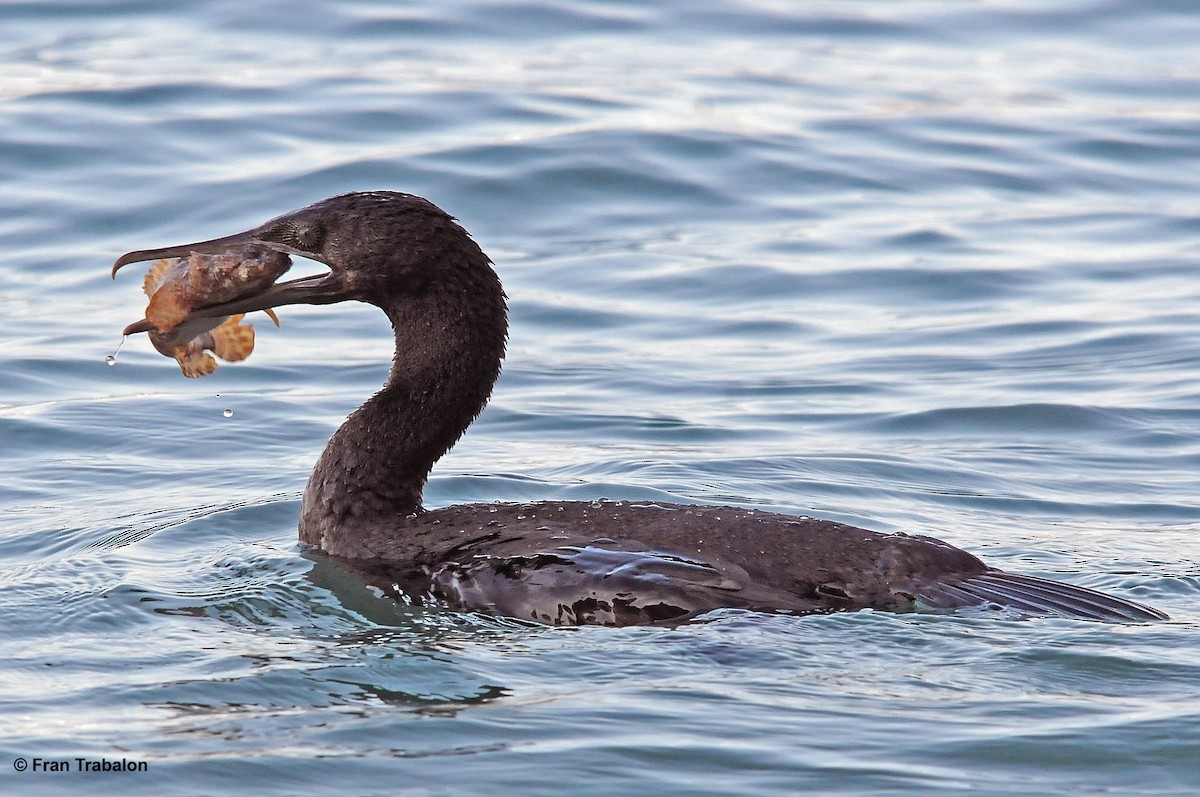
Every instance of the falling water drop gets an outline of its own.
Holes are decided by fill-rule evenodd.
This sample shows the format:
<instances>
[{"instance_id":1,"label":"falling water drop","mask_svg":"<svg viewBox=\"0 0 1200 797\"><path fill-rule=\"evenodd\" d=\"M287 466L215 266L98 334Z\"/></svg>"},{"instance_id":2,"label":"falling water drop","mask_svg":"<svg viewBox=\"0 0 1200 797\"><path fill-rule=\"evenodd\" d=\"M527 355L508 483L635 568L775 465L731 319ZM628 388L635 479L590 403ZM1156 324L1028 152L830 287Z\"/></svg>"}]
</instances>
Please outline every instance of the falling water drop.
<instances>
[{"instance_id":1,"label":"falling water drop","mask_svg":"<svg viewBox=\"0 0 1200 797\"><path fill-rule=\"evenodd\" d=\"M128 336L123 336L121 341L116 350L105 358L106 365L115 366L117 362L117 356L125 344Z\"/></svg>"},{"instance_id":2,"label":"falling water drop","mask_svg":"<svg viewBox=\"0 0 1200 797\"><path fill-rule=\"evenodd\" d=\"M232 417L234 413L232 409L227 408L223 412L223 416L227 418Z\"/></svg>"}]
</instances>

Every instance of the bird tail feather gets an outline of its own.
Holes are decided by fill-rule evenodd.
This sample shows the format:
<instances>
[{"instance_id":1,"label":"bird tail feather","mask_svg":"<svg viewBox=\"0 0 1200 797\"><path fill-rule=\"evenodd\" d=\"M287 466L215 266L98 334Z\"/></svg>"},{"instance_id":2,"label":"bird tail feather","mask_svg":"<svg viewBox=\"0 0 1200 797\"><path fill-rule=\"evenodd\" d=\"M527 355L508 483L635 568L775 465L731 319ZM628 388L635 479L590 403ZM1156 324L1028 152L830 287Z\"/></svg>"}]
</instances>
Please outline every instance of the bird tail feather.
<instances>
[{"instance_id":1,"label":"bird tail feather","mask_svg":"<svg viewBox=\"0 0 1200 797\"><path fill-rule=\"evenodd\" d=\"M954 583L940 583L933 589L919 596L920 601L933 608L949 609L992 604L1031 614L1117 622L1143 622L1169 619L1168 615L1149 606L1082 587L1035 577L1013 574L997 570L991 570Z\"/></svg>"}]
</instances>

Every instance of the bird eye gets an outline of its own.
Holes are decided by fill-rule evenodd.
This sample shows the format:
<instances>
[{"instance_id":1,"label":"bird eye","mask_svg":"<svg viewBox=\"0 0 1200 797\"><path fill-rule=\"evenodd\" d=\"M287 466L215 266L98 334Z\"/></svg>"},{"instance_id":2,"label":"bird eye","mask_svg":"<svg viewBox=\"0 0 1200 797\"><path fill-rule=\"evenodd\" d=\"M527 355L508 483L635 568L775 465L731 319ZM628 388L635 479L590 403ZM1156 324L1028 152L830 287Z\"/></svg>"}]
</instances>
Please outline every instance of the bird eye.
<instances>
[{"instance_id":1,"label":"bird eye","mask_svg":"<svg viewBox=\"0 0 1200 797\"><path fill-rule=\"evenodd\" d=\"M295 252L313 254L318 253L325 237L325 229L318 223L302 220L283 220L258 234L258 239L265 243L273 243L287 248Z\"/></svg>"},{"instance_id":2,"label":"bird eye","mask_svg":"<svg viewBox=\"0 0 1200 797\"><path fill-rule=\"evenodd\" d=\"M319 225L303 222L293 225L290 231L292 237L298 246L297 248L307 251L316 251L322 240L323 236L323 232Z\"/></svg>"}]
</instances>

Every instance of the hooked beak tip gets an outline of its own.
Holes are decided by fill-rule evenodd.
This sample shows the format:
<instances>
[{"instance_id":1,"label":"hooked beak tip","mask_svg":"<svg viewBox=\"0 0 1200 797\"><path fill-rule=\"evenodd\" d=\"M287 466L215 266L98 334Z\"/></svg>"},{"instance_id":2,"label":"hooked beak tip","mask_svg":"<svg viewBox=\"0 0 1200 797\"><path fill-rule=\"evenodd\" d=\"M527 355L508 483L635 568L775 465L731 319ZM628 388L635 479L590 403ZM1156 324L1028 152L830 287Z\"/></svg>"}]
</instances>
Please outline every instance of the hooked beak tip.
<instances>
[{"instance_id":1,"label":"hooked beak tip","mask_svg":"<svg viewBox=\"0 0 1200 797\"><path fill-rule=\"evenodd\" d=\"M116 260L111 270L111 275L114 280L118 271L124 266L132 263L155 259L160 257L159 252L165 253L178 251L182 247L173 247L169 249L157 250L138 250L129 252L123 255ZM168 256L163 253L162 257Z\"/></svg>"}]
</instances>

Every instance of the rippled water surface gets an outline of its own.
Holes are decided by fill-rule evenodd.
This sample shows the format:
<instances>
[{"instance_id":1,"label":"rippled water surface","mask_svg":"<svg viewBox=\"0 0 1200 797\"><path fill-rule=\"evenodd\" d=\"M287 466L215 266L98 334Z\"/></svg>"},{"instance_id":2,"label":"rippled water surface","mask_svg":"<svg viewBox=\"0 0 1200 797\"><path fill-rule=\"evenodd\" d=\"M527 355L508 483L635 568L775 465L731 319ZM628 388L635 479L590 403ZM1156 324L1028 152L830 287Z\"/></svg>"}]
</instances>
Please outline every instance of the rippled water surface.
<instances>
[{"instance_id":1,"label":"rippled water surface","mask_svg":"<svg viewBox=\"0 0 1200 797\"><path fill-rule=\"evenodd\" d=\"M75 2L0 2L0 788L7 794L384 794L1193 794L1200 790L1200 279L1200 6L1184 2L446 2ZM432 475L427 503L557 498L736 503L942 537L1002 567L1116 592L1166 609L1172 622L1128 627L981 613L944 616L860 614L799 618L720 613L680 629L557 630L389 604L295 545L300 489L329 432L384 379L392 345L383 315L362 304L283 309L280 331L261 319L255 355L202 380L186 380L141 337L104 364L144 305L136 268L109 279L110 262L123 251L228 234L331 194L374 187L418 192L457 215L495 261L512 303L510 352L491 406ZM148 761L146 774L18 773L16 758Z\"/></svg>"}]
</instances>

